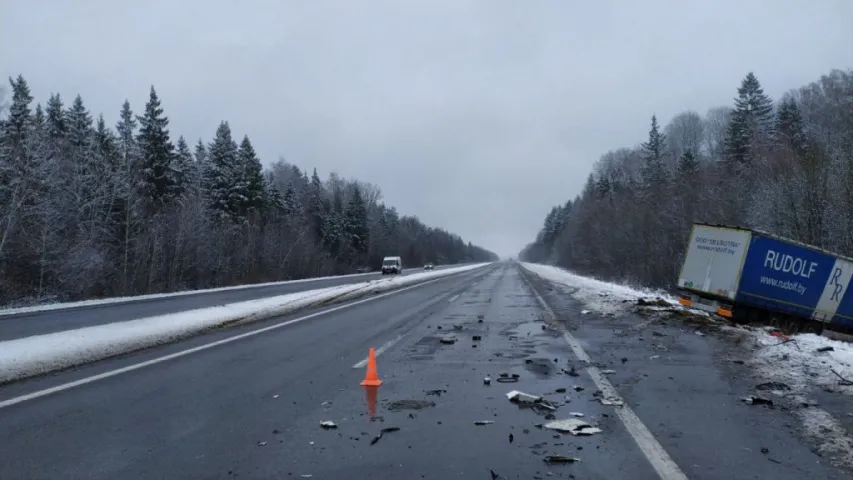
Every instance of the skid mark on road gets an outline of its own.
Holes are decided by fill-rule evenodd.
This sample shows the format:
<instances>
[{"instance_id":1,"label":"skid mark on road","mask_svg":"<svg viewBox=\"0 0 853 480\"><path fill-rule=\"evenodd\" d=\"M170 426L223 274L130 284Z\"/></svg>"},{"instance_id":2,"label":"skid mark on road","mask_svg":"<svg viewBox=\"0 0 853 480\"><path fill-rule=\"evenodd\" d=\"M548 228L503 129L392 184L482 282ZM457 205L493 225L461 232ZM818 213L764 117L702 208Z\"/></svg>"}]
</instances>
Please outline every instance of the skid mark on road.
<instances>
[{"instance_id":1,"label":"skid mark on road","mask_svg":"<svg viewBox=\"0 0 853 480\"><path fill-rule=\"evenodd\" d=\"M610 382L592 363L591 359L574 336L569 333L558 320L554 312L528 280L528 286L550 319L552 324L556 325L563 330L563 337L578 359L587 364L585 369L597 387L602 393L603 398L622 401L622 406L614 408L616 414L647 459L661 478L667 480L687 480L687 477L662 446L634 412L624 401Z\"/></svg>"}]
</instances>

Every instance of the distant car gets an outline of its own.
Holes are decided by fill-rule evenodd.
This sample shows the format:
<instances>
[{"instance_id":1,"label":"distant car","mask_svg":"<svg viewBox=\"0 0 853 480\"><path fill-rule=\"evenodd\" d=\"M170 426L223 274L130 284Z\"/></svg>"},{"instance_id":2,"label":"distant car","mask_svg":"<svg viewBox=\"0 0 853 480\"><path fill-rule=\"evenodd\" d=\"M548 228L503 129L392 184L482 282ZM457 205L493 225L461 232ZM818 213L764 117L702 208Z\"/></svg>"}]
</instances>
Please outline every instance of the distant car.
<instances>
[{"instance_id":1,"label":"distant car","mask_svg":"<svg viewBox=\"0 0 853 480\"><path fill-rule=\"evenodd\" d=\"M424 270L432 270L434 269L434 265L431 263L426 263L424 266Z\"/></svg>"},{"instance_id":2,"label":"distant car","mask_svg":"<svg viewBox=\"0 0 853 480\"><path fill-rule=\"evenodd\" d=\"M397 256L389 256L384 258L382 263L381 270L383 275L390 274L401 274L403 269L401 257Z\"/></svg>"}]
</instances>

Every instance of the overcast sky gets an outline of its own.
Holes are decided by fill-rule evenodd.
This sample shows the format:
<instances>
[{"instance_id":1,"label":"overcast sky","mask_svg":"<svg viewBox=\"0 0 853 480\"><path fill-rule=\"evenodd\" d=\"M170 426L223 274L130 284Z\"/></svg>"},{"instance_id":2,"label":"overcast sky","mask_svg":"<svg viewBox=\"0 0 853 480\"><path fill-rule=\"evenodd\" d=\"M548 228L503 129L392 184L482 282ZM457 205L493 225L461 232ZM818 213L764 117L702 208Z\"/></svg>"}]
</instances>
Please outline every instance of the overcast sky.
<instances>
[{"instance_id":1,"label":"overcast sky","mask_svg":"<svg viewBox=\"0 0 853 480\"><path fill-rule=\"evenodd\" d=\"M730 104L742 77L752 69L772 97L812 81L833 68L853 68L853 0L598 0L594 1L442 0L303 0L164 0L137 2L111 0L0 0L0 75L25 75L38 102L57 91L69 102L79 92L88 108L114 124L125 97L141 113L151 83L157 88L174 134L209 141L221 119L229 121L236 135L248 134L267 165L281 156L305 169L316 167L324 178L332 171L380 185L387 203L503 255L513 255L534 237L548 209L578 194L595 160L607 150L642 142L652 112L664 123L676 113L690 108L704 114L709 107Z\"/></svg>"}]
</instances>

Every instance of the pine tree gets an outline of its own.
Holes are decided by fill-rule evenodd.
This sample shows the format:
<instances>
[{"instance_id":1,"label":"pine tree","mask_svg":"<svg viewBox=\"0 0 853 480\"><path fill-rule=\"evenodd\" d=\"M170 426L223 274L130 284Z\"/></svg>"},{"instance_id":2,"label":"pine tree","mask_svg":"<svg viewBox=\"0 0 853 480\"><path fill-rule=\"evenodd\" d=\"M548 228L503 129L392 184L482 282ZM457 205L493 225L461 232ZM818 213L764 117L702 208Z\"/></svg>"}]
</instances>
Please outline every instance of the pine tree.
<instances>
[{"instance_id":1,"label":"pine tree","mask_svg":"<svg viewBox=\"0 0 853 480\"><path fill-rule=\"evenodd\" d=\"M237 166L238 156L238 146L233 140L228 122L221 122L216 132L213 142L208 149L208 158L205 179L206 193L211 206L220 216L236 218L242 199L234 195L234 190L239 187L240 178Z\"/></svg>"},{"instance_id":2,"label":"pine tree","mask_svg":"<svg viewBox=\"0 0 853 480\"><path fill-rule=\"evenodd\" d=\"M677 168L679 176L684 179L690 179L695 177L699 170L700 165L693 150L688 149L681 155Z\"/></svg>"},{"instance_id":3,"label":"pine tree","mask_svg":"<svg viewBox=\"0 0 853 480\"><path fill-rule=\"evenodd\" d=\"M241 211L245 212L261 212L265 206L267 189L262 170L262 166L250 141L248 136L244 136L239 147L238 157L241 170L241 185L244 189L242 195L243 199Z\"/></svg>"},{"instance_id":4,"label":"pine tree","mask_svg":"<svg viewBox=\"0 0 853 480\"><path fill-rule=\"evenodd\" d=\"M655 115L652 115L651 124L648 141L644 142L641 146L642 150L643 162L640 173L643 195L648 198L655 195L655 192L661 193L666 183L666 168L664 158L664 154L666 143L666 136L661 132Z\"/></svg>"},{"instance_id":5,"label":"pine tree","mask_svg":"<svg viewBox=\"0 0 853 480\"><path fill-rule=\"evenodd\" d=\"M779 140L785 145L790 147L794 152L800 155L804 154L807 148L807 137L801 113L795 99L788 97L781 102L777 113L776 124L776 130L779 136Z\"/></svg>"},{"instance_id":6,"label":"pine tree","mask_svg":"<svg viewBox=\"0 0 853 480\"><path fill-rule=\"evenodd\" d=\"M49 98L46 109L48 132L49 137L54 141L58 141L65 138L67 131L67 127L65 122L64 107L63 103L59 94L52 94Z\"/></svg>"},{"instance_id":7,"label":"pine tree","mask_svg":"<svg viewBox=\"0 0 853 480\"><path fill-rule=\"evenodd\" d=\"M195 147L194 153L195 159L199 166L203 166L207 163L208 157L207 149L201 139L199 139Z\"/></svg>"},{"instance_id":8,"label":"pine tree","mask_svg":"<svg viewBox=\"0 0 853 480\"><path fill-rule=\"evenodd\" d=\"M369 231L368 218L366 206L359 187L355 184L353 191L346 213L346 218L347 234L349 238L351 247L356 254L356 260L360 262L363 261L368 250L370 229Z\"/></svg>"},{"instance_id":9,"label":"pine tree","mask_svg":"<svg viewBox=\"0 0 853 480\"><path fill-rule=\"evenodd\" d=\"M196 163L187 143L183 136L180 136L176 144L176 152L173 167L175 174L176 188L176 192L183 196L195 195L198 191L199 185L199 174Z\"/></svg>"},{"instance_id":10,"label":"pine tree","mask_svg":"<svg viewBox=\"0 0 853 480\"><path fill-rule=\"evenodd\" d=\"M155 90L152 85L144 115L139 117L140 128L137 136L140 152L141 182L146 201L150 212L154 213L158 212L174 197L176 185L172 165L174 158L174 146L171 142L168 129L169 119L164 116L160 101Z\"/></svg>"},{"instance_id":11,"label":"pine tree","mask_svg":"<svg viewBox=\"0 0 853 480\"><path fill-rule=\"evenodd\" d=\"M759 82L753 73L749 72L738 89L738 96L735 100L735 108L732 113L726 136L726 149L730 168L737 172L747 170L752 166L754 156L759 149L767 146L774 136L773 102L764 92Z\"/></svg>"},{"instance_id":12,"label":"pine tree","mask_svg":"<svg viewBox=\"0 0 853 480\"><path fill-rule=\"evenodd\" d=\"M306 215L310 226L315 236L315 239L321 242L324 240L324 228L326 220L326 214L324 206L324 195L322 183L315 168L311 177L306 196Z\"/></svg>"}]
</instances>

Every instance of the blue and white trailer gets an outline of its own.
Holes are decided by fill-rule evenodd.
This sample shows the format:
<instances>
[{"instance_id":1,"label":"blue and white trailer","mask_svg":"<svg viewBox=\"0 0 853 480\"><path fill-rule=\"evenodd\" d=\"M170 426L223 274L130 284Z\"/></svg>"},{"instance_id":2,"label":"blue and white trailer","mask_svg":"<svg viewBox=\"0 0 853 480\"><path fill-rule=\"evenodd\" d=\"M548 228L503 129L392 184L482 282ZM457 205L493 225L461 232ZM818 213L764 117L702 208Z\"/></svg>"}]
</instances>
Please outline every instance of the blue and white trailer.
<instances>
[{"instance_id":1,"label":"blue and white trailer","mask_svg":"<svg viewBox=\"0 0 853 480\"><path fill-rule=\"evenodd\" d=\"M848 287L853 276L853 260L819 248L757 230L699 223L694 223L678 282L681 304L715 313L739 321L767 321L792 333L801 331L819 333L824 327L847 333L853 331L853 293L848 294Z\"/></svg>"}]
</instances>

